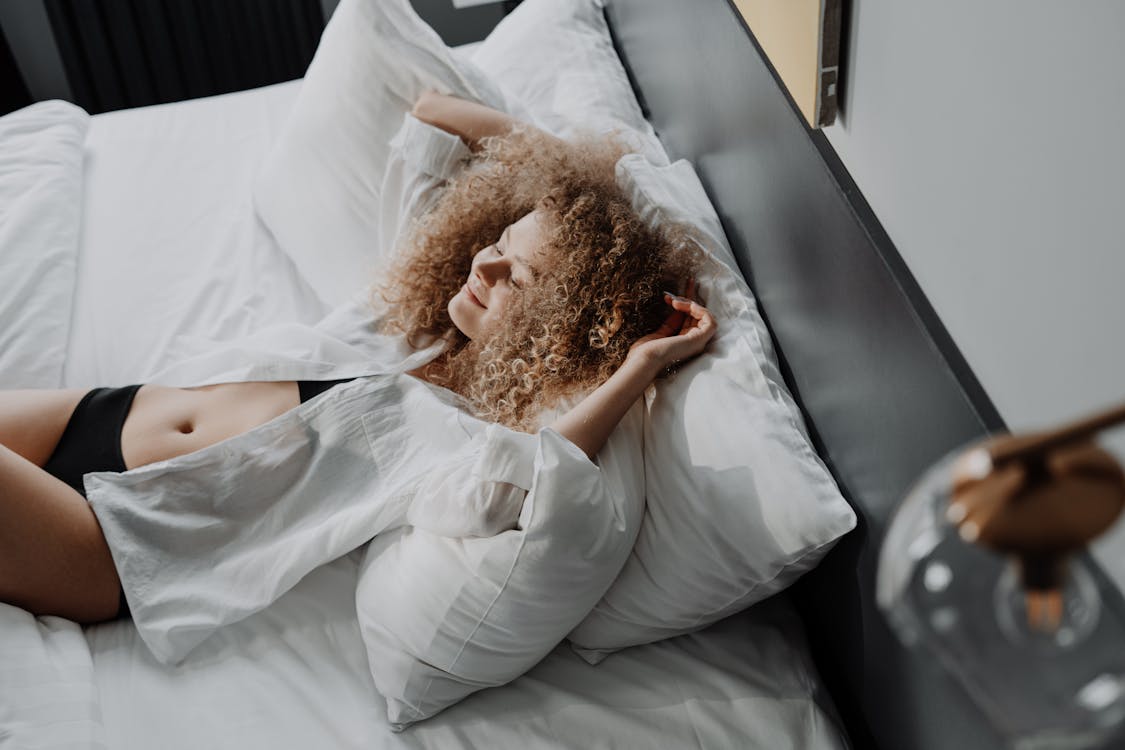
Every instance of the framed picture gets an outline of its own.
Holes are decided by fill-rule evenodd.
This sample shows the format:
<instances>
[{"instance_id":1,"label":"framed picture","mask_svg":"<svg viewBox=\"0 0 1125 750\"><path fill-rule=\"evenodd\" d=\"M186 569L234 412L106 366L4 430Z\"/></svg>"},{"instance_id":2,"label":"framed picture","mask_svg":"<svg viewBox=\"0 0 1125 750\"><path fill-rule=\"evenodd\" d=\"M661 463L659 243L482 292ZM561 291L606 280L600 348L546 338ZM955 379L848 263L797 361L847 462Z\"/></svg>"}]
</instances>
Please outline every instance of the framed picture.
<instances>
[{"instance_id":1,"label":"framed picture","mask_svg":"<svg viewBox=\"0 0 1125 750\"><path fill-rule=\"evenodd\" d=\"M767 57L810 127L816 128L831 125L836 118L841 24L841 0L731 0Z\"/></svg>"}]
</instances>

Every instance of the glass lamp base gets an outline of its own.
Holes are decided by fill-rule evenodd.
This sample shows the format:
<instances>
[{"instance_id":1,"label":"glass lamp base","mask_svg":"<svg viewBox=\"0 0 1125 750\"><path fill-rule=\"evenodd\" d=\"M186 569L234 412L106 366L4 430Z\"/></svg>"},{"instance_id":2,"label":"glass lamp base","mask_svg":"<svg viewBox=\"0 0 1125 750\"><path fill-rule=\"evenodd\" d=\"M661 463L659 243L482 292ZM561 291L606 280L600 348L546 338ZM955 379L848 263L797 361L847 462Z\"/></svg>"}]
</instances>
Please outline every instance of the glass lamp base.
<instances>
[{"instance_id":1,"label":"glass lamp base","mask_svg":"<svg viewBox=\"0 0 1125 750\"><path fill-rule=\"evenodd\" d=\"M1045 604L1028 597L1008 560L963 540L946 518L954 457L948 458L929 472L899 508L882 548L878 576L878 603L905 644L935 653L1016 750L1072 750L1101 747L1125 725L1125 623L1098 605L1097 587L1081 564L1071 560L1067 585ZM1049 617L1042 621L1040 604Z\"/></svg>"}]
</instances>

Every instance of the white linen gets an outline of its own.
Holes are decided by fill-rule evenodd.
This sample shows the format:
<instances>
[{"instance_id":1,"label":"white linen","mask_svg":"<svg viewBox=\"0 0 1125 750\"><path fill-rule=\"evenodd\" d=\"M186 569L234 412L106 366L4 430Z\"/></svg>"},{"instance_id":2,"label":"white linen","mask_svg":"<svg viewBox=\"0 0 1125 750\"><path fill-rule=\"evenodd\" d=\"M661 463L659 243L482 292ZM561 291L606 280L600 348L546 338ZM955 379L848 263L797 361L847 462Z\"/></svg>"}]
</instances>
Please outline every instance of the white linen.
<instances>
[{"instance_id":1,"label":"white linen","mask_svg":"<svg viewBox=\"0 0 1125 750\"><path fill-rule=\"evenodd\" d=\"M0 388L53 388L61 386L64 360L68 341L77 259L83 173L83 146L90 117L78 107L58 100L35 104L0 118Z\"/></svg>"},{"instance_id":2,"label":"white linen","mask_svg":"<svg viewBox=\"0 0 1125 750\"><path fill-rule=\"evenodd\" d=\"M344 383L253 430L195 452L121 473L103 472L85 475L88 498L105 534L138 631L160 661L175 664L214 631L268 606L311 570L361 546L372 537L403 525L408 506L429 473L455 473L463 479L449 492L502 498L503 507L518 511L521 504L503 498L508 492L523 495L539 484L572 482L586 488L601 485L596 466L566 461L557 440L518 433L468 417L446 393L411 376L387 374ZM468 468L459 459L463 449L475 456ZM554 486L561 502L574 497ZM505 483L507 492L496 493L492 483ZM512 516L499 524L506 529L516 524ZM472 466L483 467L472 482Z\"/></svg>"},{"instance_id":3,"label":"white linen","mask_svg":"<svg viewBox=\"0 0 1125 750\"><path fill-rule=\"evenodd\" d=\"M605 597L569 637L585 657L596 663L607 651L685 633L718 620L782 590L814 566L842 535L854 528L857 518L809 441L800 412L781 378L768 334L747 284L735 270L734 259L715 211L689 162L681 160L667 167L656 167L639 155L629 155L618 161L617 176L641 217L654 226L677 222L691 227L706 259L696 275L699 293L716 318L719 330L703 356L684 365L675 375L657 381L647 394L644 444L647 503L644 522L632 555Z\"/></svg>"},{"instance_id":4,"label":"white linen","mask_svg":"<svg viewBox=\"0 0 1125 750\"><path fill-rule=\"evenodd\" d=\"M429 26L422 22L406 0L342 0L326 26L294 107L254 186L253 197L258 214L325 303L333 307L349 297L376 268L379 251L374 240L380 233L381 182L391 151L389 141L419 96L430 89L504 107L503 97L469 62L457 59Z\"/></svg>"},{"instance_id":5,"label":"white linen","mask_svg":"<svg viewBox=\"0 0 1125 750\"><path fill-rule=\"evenodd\" d=\"M89 123L88 114L71 104L54 101L37 104L0 118L0 388L56 388L62 385L64 360L69 338L82 212L83 147ZM0 745L23 748L106 748L90 654L78 624L56 617L36 618L14 606L0 603Z\"/></svg>"},{"instance_id":6,"label":"white linen","mask_svg":"<svg viewBox=\"0 0 1125 750\"><path fill-rule=\"evenodd\" d=\"M93 674L91 654L78 624L59 617L36 617L17 607L0 603L0 746L7 748L78 748L103 750L114 746L106 742Z\"/></svg>"},{"instance_id":7,"label":"white linen","mask_svg":"<svg viewBox=\"0 0 1125 750\"><path fill-rule=\"evenodd\" d=\"M432 190L432 175L449 176L456 165L466 164L471 157L471 151L458 136L437 130L407 113L402 127L389 144L393 153L401 155L387 163L381 182L377 215L378 229L372 236L379 240L370 247L365 262L380 267L385 266L397 248L399 240L414 215L422 215L437 199L437 192ZM425 137L423 131L430 132Z\"/></svg>"},{"instance_id":8,"label":"white linen","mask_svg":"<svg viewBox=\"0 0 1125 750\"><path fill-rule=\"evenodd\" d=\"M62 384L68 387L90 387L145 382L156 372L197 352L206 342L231 341L270 325L288 322L313 324L328 312L255 215L249 189L301 83L295 81L232 94L93 116L86 143L85 192L76 205L83 206L80 258L74 296L74 314Z\"/></svg>"},{"instance_id":9,"label":"white linen","mask_svg":"<svg viewBox=\"0 0 1125 750\"><path fill-rule=\"evenodd\" d=\"M437 536L418 526L372 540L362 564L356 592L357 610L374 682L387 701L388 719L397 730L430 717L480 689L508 683L535 665L586 615L613 581L633 546L643 510L642 411L639 404L624 418L598 456L599 471L581 450L550 429L540 431L535 476L521 480L527 492L516 528L492 537L467 539ZM460 497L471 476L443 469L415 493L424 504L431 498ZM516 467L504 478L520 484Z\"/></svg>"},{"instance_id":10,"label":"white linen","mask_svg":"<svg viewBox=\"0 0 1125 750\"><path fill-rule=\"evenodd\" d=\"M371 679L353 602L360 551L314 571L270 608L215 634L179 667L158 664L127 622L88 627L107 746L117 750L304 750L328 746L336 750L534 750L540 748L766 748L770 750L842 750L845 746L825 704L797 616L781 601L766 602L699 633L617 653L595 669L561 645L532 670L510 684L477 693L435 717L396 735L388 729L384 708Z\"/></svg>"},{"instance_id":11,"label":"white linen","mask_svg":"<svg viewBox=\"0 0 1125 750\"><path fill-rule=\"evenodd\" d=\"M12 606L0 605L0 644L13 646L0 654L0 737L16 746L134 750L153 748L358 748L543 747L550 746L843 748L817 699L817 681L794 619L771 621L760 607L697 634L623 652L593 670L561 647L512 685L485 691L401 735L389 733L371 678L356 619L354 595L360 551L310 572L291 592L261 612L219 631L176 668L159 664L128 620L85 629L59 618L33 618ZM208 191L233 199L219 173L179 200L161 200L218 146L232 171L252 170L270 133L241 128L239 120L275 94L281 108L297 83L215 98L94 117L89 147L86 204L82 252L101 261L79 267L79 296L68 364L73 386L137 381L198 350L194 344L178 351L179 334L230 341L268 321L312 322L324 306L305 288L288 286L296 274L272 275L278 251L261 227L246 232L245 213L228 211L230 200L203 201ZM182 301L168 321L135 315L137 310L160 309L161 290ZM140 160L126 155L131 140L151 146ZM174 227L172 242L148 242L163 226ZM236 303L258 283L269 292ZM115 246L128 254L128 262L112 260ZM223 268L238 276L238 283L224 283ZM228 359L226 371L249 373ZM167 325L176 327L177 336L160 337ZM277 308L262 306L277 295Z\"/></svg>"},{"instance_id":12,"label":"white linen","mask_svg":"<svg viewBox=\"0 0 1125 750\"><path fill-rule=\"evenodd\" d=\"M67 138L58 138L41 173L0 169L0 182L17 176L58 181L56 168L72 161L85 168L74 173L86 186L57 182L58 190L41 196L62 232L64 220L73 217L77 269L47 237L19 247L34 254L20 263L18 277L42 281L28 310L41 303L50 306L32 321L3 317L5 334L26 336L38 353L65 347L67 359L54 380L43 380L33 367L13 373L26 381L2 379L0 388L21 382L40 387L110 385L145 380L145 375L182 358L177 342L186 337L232 339L269 321L316 321L325 310L257 222L248 200L248 183L300 81L235 94L89 117L73 106L56 102L34 106L41 112L57 106L67 122L80 123L85 135L85 159L81 139L76 137L77 157L68 154ZM68 748L117 747L104 741L99 694L90 671L91 651L78 624L57 617L34 618L17 608L0 604L0 746ZM14 211L22 204L5 199L0 212ZM129 621L105 627L134 631ZM0 138L0 150L16 141ZM49 321L51 332L35 326ZM51 137L37 131L28 137Z\"/></svg>"},{"instance_id":13,"label":"white linen","mask_svg":"<svg viewBox=\"0 0 1125 750\"><path fill-rule=\"evenodd\" d=\"M507 94L510 102L522 104L536 125L563 138L569 138L581 133L618 133L625 137L654 164L668 164L668 158L651 125L644 117L625 70L615 50L604 13L604 0L524 0L517 9L505 17L473 53L473 62Z\"/></svg>"},{"instance_id":14,"label":"white linen","mask_svg":"<svg viewBox=\"0 0 1125 750\"><path fill-rule=\"evenodd\" d=\"M401 524L417 478L472 441L486 462L501 467L481 480L500 480L534 462L534 448L525 449L523 459L487 459L516 449L515 433L468 418L436 390L407 376L393 378L430 360L442 349L442 341L416 351L399 336L384 335L366 294L360 294L313 327L294 323L266 328L225 347L203 341L201 353L151 376L153 382L176 386L219 382L326 379L372 376L341 385L250 431L195 452L121 473L101 472L84 476L88 499L107 538L136 626L158 659L177 662L218 627L235 622L271 603L308 571L353 549L375 535ZM402 145L389 159L409 165L400 170L415 188L416 203L404 206L409 217L459 164L459 154L446 148L448 133L416 123L404 123ZM458 491L504 496L467 481Z\"/></svg>"}]
</instances>

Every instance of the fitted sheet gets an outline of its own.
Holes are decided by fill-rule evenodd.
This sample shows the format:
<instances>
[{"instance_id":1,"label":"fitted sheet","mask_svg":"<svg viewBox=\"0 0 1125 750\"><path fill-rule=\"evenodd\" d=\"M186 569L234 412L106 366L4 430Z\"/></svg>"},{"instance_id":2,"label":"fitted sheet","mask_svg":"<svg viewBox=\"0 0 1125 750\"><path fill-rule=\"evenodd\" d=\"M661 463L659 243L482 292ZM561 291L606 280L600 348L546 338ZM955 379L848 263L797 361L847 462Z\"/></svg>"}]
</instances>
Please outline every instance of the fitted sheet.
<instances>
[{"instance_id":1,"label":"fitted sheet","mask_svg":"<svg viewBox=\"0 0 1125 750\"><path fill-rule=\"evenodd\" d=\"M89 679L93 705L79 713L95 724L99 744L121 750L161 748L534 748L539 747L844 748L806 649L800 623L783 600L772 601L692 635L623 651L592 668L562 644L537 667L509 686L483 691L435 718L397 735L388 730L383 702L372 684L353 604L359 551L316 570L271 607L214 635L180 666L168 667L155 661L128 620L83 629L92 669L74 673L75 692ZM88 137L85 202L73 320L63 381L71 387L136 382L207 340L231 340L265 324L293 320L312 323L326 311L252 212L249 187L300 84L294 82L230 95L95 116ZM68 663L86 664L83 654L67 652Z\"/></svg>"}]
</instances>

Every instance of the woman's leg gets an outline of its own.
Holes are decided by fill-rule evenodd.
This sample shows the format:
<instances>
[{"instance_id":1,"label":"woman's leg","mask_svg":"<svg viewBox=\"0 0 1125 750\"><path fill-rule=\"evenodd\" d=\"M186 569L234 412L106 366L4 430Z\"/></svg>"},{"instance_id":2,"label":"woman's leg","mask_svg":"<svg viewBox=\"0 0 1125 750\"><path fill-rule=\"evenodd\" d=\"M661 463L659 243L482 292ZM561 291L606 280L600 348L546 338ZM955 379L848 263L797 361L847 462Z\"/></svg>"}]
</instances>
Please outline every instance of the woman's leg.
<instances>
[{"instance_id":1,"label":"woman's leg","mask_svg":"<svg viewBox=\"0 0 1125 750\"><path fill-rule=\"evenodd\" d=\"M88 389L66 389L62 390L0 390L0 443L40 467L44 465L54 450L75 408Z\"/></svg>"},{"instance_id":2,"label":"woman's leg","mask_svg":"<svg viewBox=\"0 0 1125 750\"><path fill-rule=\"evenodd\" d=\"M0 600L23 608L37 615L58 615L85 624L114 618L119 604L119 580L107 545L96 518L85 499L72 488L6 447L0 445Z\"/></svg>"},{"instance_id":3,"label":"woman's leg","mask_svg":"<svg viewBox=\"0 0 1125 750\"><path fill-rule=\"evenodd\" d=\"M113 618L119 605L119 580L100 526L85 499L73 489L39 467L50 457L83 391L0 391L0 592L0 601L15 604L37 615L54 614L86 624Z\"/></svg>"}]
</instances>

